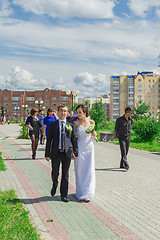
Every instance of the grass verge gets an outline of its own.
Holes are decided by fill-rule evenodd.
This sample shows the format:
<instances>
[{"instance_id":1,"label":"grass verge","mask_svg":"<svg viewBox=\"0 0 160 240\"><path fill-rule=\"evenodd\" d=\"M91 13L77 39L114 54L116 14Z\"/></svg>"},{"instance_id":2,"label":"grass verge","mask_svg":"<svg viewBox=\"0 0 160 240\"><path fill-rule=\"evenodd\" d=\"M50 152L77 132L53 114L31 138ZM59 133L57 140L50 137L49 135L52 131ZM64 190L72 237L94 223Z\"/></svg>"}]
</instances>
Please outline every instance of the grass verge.
<instances>
[{"instance_id":1,"label":"grass verge","mask_svg":"<svg viewBox=\"0 0 160 240\"><path fill-rule=\"evenodd\" d=\"M6 171L6 167L4 163L4 160L2 158L2 153L0 151L0 171Z\"/></svg>"},{"instance_id":2,"label":"grass verge","mask_svg":"<svg viewBox=\"0 0 160 240\"><path fill-rule=\"evenodd\" d=\"M11 191L6 191L4 192L0 191L0 239L7 240L15 239L18 240L40 240L40 238L36 230L31 223L29 218L28 216L28 212L24 209L23 205L20 201L15 194L14 190L9 190Z\"/></svg>"}]
</instances>

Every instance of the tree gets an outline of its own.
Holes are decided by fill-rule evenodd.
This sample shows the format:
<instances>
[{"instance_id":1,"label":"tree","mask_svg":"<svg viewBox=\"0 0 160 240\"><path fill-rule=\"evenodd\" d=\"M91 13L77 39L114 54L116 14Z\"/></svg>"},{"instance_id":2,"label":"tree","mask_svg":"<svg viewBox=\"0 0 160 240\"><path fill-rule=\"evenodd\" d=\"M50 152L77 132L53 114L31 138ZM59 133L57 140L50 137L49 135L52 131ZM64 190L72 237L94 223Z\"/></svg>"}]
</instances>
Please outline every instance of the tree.
<instances>
[{"instance_id":1,"label":"tree","mask_svg":"<svg viewBox=\"0 0 160 240\"><path fill-rule=\"evenodd\" d=\"M103 107L102 98L99 102L98 99L92 106L91 110L90 111L90 115L91 119L95 121L95 129L98 129L101 125L102 123L106 121L106 115Z\"/></svg>"},{"instance_id":2,"label":"tree","mask_svg":"<svg viewBox=\"0 0 160 240\"><path fill-rule=\"evenodd\" d=\"M139 102L135 105L137 106L133 108L134 114L133 112L132 118L137 121L138 120L145 120L149 118L150 118L151 114L149 113L150 107L150 106L151 105L147 104L141 100L139 100Z\"/></svg>"},{"instance_id":3,"label":"tree","mask_svg":"<svg viewBox=\"0 0 160 240\"><path fill-rule=\"evenodd\" d=\"M133 128L133 129L137 137L137 140L142 141L150 141L154 140L157 135L159 135L160 129L160 125L155 119L149 118L145 120L139 120L135 122L134 121Z\"/></svg>"}]
</instances>

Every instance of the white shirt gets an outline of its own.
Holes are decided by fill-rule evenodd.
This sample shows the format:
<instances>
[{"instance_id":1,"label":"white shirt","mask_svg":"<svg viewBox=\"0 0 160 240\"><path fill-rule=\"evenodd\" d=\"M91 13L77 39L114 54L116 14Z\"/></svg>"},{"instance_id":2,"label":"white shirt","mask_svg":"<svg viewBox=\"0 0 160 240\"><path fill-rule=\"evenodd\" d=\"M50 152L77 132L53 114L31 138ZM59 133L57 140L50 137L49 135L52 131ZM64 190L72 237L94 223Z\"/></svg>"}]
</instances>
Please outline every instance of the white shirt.
<instances>
[{"instance_id":1,"label":"white shirt","mask_svg":"<svg viewBox=\"0 0 160 240\"><path fill-rule=\"evenodd\" d=\"M64 123L64 127L66 124L66 119L64 120L59 119L59 149L61 149L61 126L62 122L61 124L62 120ZM64 133L65 131L65 126L64 128Z\"/></svg>"}]
</instances>

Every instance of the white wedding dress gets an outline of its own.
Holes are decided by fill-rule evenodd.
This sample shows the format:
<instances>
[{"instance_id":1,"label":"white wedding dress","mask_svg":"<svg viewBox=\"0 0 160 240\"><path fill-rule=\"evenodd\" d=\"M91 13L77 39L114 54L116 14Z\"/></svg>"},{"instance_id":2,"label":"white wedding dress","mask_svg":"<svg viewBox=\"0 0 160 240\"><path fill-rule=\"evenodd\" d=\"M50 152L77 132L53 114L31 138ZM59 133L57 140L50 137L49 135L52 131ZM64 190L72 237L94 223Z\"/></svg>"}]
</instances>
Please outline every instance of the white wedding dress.
<instances>
[{"instance_id":1,"label":"white wedding dress","mask_svg":"<svg viewBox=\"0 0 160 240\"><path fill-rule=\"evenodd\" d=\"M94 145L92 140L91 139L91 134L88 134L84 131L86 131L87 127L77 127L78 141L78 159L74 160L75 167L76 187L76 196L79 200L90 199L90 200L94 198L95 190L95 168L94 149Z\"/></svg>"}]
</instances>

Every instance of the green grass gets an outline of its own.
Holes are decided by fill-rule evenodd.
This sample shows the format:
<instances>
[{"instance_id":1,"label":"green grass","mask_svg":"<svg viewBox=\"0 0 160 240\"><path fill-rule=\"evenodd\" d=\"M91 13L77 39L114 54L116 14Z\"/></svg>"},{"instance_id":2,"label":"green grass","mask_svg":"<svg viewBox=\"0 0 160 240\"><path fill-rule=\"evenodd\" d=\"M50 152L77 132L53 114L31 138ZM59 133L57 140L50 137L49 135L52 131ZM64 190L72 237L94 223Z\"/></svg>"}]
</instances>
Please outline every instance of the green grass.
<instances>
[{"instance_id":1,"label":"green grass","mask_svg":"<svg viewBox=\"0 0 160 240\"><path fill-rule=\"evenodd\" d=\"M15 194L14 190L9 190L11 191L6 191L4 192L0 191L0 240L39 240L40 238L36 230L31 223L30 220L28 216L28 212L24 209L23 205L20 201Z\"/></svg>"},{"instance_id":2,"label":"green grass","mask_svg":"<svg viewBox=\"0 0 160 240\"><path fill-rule=\"evenodd\" d=\"M137 149L142 150L153 152L160 152L160 143L157 142L160 141L160 136L156 138L156 140L148 142L140 142L137 140L133 130L132 131L131 138L130 147L133 148ZM113 129L111 128L103 128L99 130L97 130L97 137L99 140L100 136L100 132L103 131L108 132L112 132L113 134ZM117 139L113 142L110 142L114 144L119 144L118 140Z\"/></svg>"},{"instance_id":3,"label":"green grass","mask_svg":"<svg viewBox=\"0 0 160 240\"><path fill-rule=\"evenodd\" d=\"M4 162L2 158L2 153L0 151L0 171L6 171L6 168Z\"/></svg>"}]
</instances>

